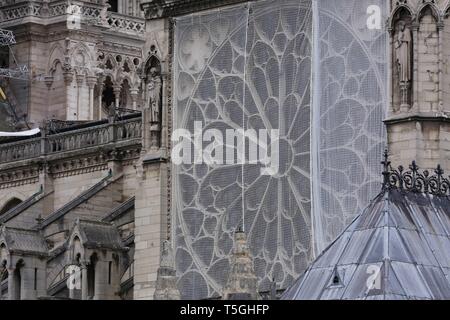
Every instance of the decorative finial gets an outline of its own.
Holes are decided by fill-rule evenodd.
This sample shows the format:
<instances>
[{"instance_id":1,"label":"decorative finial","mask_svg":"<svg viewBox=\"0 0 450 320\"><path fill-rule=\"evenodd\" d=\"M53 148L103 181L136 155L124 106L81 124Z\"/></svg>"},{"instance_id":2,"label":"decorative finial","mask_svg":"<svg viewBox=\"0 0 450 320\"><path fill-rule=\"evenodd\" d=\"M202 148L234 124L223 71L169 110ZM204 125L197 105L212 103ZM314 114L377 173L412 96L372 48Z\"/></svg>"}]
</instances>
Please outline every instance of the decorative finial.
<instances>
[{"instance_id":1,"label":"decorative finial","mask_svg":"<svg viewBox=\"0 0 450 320\"><path fill-rule=\"evenodd\" d=\"M389 158L389 154L387 149L385 149L383 156L383 160L381 163L383 166L383 189L385 189L389 188L389 177L390 173L389 173L391 161L390 163Z\"/></svg>"},{"instance_id":2,"label":"decorative finial","mask_svg":"<svg viewBox=\"0 0 450 320\"><path fill-rule=\"evenodd\" d=\"M384 158L382 163L384 168L383 173L383 190L397 189L401 192L411 192L429 194L436 196L450 196L450 179L444 176L444 171L441 165L437 165L437 167L432 175L428 170L421 171L415 160L406 168L401 165L396 169L392 169L390 161L388 159L388 154L386 150L384 153Z\"/></svg>"}]
</instances>

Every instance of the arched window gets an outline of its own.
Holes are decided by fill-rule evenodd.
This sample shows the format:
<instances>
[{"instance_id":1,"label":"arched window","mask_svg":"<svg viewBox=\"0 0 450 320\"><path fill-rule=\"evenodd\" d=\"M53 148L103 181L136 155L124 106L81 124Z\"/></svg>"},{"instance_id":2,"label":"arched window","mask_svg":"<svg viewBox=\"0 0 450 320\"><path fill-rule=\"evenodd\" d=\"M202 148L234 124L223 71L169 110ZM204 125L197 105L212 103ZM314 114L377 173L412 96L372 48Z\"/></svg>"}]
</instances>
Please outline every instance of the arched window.
<instances>
[{"instance_id":1,"label":"arched window","mask_svg":"<svg viewBox=\"0 0 450 320\"><path fill-rule=\"evenodd\" d=\"M115 96L113 88L113 84L112 80L110 76L107 76L104 82L104 89L102 95L102 108L105 113L108 114L110 113L110 108L115 108L114 104L115 102Z\"/></svg>"},{"instance_id":2,"label":"arched window","mask_svg":"<svg viewBox=\"0 0 450 320\"><path fill-rule=\"evenodd\" d=\"M130 96L130 85L127 79L125 79L122 84L121 88L120 97L119 107L123 109L130 109L133 107L129 104L131 99Z\"/></svg>"},{"instance_id":3,"label":"arched window","mask_svg":"<svg viewBox=\"0 0 450 320\"><path fill-rule=\"evenodd\" d=\"M90 258L90 262L87 268L88 286L88 295L89 299L93 299L95 295L95 281L96 283L95 277L96 269L95 271L97 260L98 260L97 255L95 252Z\"/></svg>"},{"instance_id":4,"label":"arched window","mask_svg":"<svg viewBox=\"0 0 450 320\"><path fill-rule=\"evenodd\" d=\"M7 212L18 205L22 202L20 199L16 198L12 198L6 203L0 211L0 216L5 213Z\"/></svg>"},{"instance_id":5,"label":"arched window","mask_svg":"<svg viewBox=\"0 0 450 320\"><path fill-rule=\"evenodd\" d=\"M19 260L16 265L13 275L13 288L8 288L8 290L14 289L13 290L13 299L16 300L20 300L22 295L22 269L24 265L24 264L23 260Z\"/></svg>"}]
</instances>

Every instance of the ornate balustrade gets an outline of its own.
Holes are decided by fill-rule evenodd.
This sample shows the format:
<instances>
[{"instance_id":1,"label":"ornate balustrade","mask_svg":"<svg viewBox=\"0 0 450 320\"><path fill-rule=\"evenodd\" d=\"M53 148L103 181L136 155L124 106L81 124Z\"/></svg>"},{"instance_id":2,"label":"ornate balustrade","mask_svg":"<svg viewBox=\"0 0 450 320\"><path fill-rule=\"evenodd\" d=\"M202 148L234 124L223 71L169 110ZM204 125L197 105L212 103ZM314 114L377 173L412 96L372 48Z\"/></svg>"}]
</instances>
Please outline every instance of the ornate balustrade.
<instances>
[{"instance_id":1,"label":"ornate balustrade","mask_svg":"<svg viewBox=\"0 0 450 320\"><path fill-rule=\"evenodd\" d=\"M24 160L41 156L41 138L34 138L25 140L11 143L1 144L0 147L0 163L13 162L13 161Z\"/></svg>"},{"instance_id":2,"label":"ornate balustrade","mask_svg":"<svg viewBox=\"0 0 450 320\"><path fill-rule=\"evenodd\" d=\"M37 17L41 16L43 3L40 1L31 1L27 2L18 2L8 5L3 5L0 11L0 22L3 22L33 16Z\"/></svg>"},{"instance_id":3,"label":"ornate balustrade","mask_svg":"<svg viewBox=\"0 0 450 320\"><path fill-rule=\"evenodd\" d=\"M69 130L59 133L43 135L41 137L0 144L0 164L36 158L43 156L85 149L90 147L94 147L106 145L121 141L129 141L134 144L139 144L142 134L142 125L141 116L135 116L128 119L122 120L115 122L102 124L90 127L79 129Z\"/></svg>"},{"instance_id":4,"label":"ornate balustrade","mask_svg":"<svg viewBox=\"0 0 450 320\"><path fill-rule=\"evenodd\" d=\"M129 120L117 122L116 125L117 134L116 139L119 141L125 140L140 139L142 135L142 122L140 117L138 122L137 120L132 121Z\"/></svg>"},{"instance_id":5,"label":"ornate balustrade","mask_svg":"<svg viewBox=\"0 0 450 320\"><path fill-rule=\"evenodd\" d=\"M110 13L108 19L108 23L112 30L126 33L139 34L144 34L145 30L145 20L141 18L128 16L115 13Z\"/></svg>"},{"instance_id":6,"label":"ornate balustrade","mask_svg":"<svg viewBox=\"0 0 450 320\"><path fill-rule=\"evenodd\" d=\"M18 1L5 4L0 3L0 23L14 24L14 20L19 20L22 24L22 19L27 17L48 18L65 17L67 13L69 5L77 5L80 9L80 13L81 23L91 24L105 26L105 22L101 19L103 5L81 1L73 1L69 2L64 0L48 3L37 1L25 1L27 2ZM110 29L116 32L138 35L143 35L145 31L145 19L138 17L124 15L112 12L108 12L105 21L109 25Z\"/></svg>"},{"instance_id":7,"label":"ornate balustrade","mask_svg":"<svg viewBox=\"0 0 450 320\"><path fill-rule=\"evenodd\" d=\"M98 146L106 144L112 141L110 138L110 132L114 126L107 124L105 125L98 126L91 128L81 129L74 132L68 132L51 135L47 136L47 147L46 152L49 154L82 149L94 146Z\"/></svg>"}]
</instances>

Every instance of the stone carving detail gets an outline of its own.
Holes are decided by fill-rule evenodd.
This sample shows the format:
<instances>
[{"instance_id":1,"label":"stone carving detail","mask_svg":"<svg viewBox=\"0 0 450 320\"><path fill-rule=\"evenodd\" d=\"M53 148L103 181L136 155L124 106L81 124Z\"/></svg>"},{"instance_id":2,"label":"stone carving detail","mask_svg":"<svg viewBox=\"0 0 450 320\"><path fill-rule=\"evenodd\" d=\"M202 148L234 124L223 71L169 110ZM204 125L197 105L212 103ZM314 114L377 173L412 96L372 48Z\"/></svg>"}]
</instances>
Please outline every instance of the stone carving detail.
<instances>
[{"instance_id":1,"label":"stone carving detail","mask_svg":"<svg viewBox=\"0 0 450 320\"><path fill-rule=\"evenodd\" d=\"M142 128L141 117L140 116L123 120L119 120L112 123L58 133L58 129L53 126L52 132L48 132L53 124L49 123L41 130L47 134L15 142L0 144L0 164L7 164L25 160L35 160L40 157L45 160L48 156L61 158L65 152L88 150L85 154L95 153L94 157L89 155L83 158L58 161L53 161L50 167L53 177L59 177L102 170L106 169L106 162L113 156L109 150L115 142L126 142L127 148L120 149L116 156L124 161L133 162L139 157ZM39 174L33 170L20 170L20 172L2 172L0 167L0 188L8 187L36 182Z\"/></svg>"},{"instance_id":2,"label":"stone carving detail","mask_svg":"<svg viewBox=\"0 0 450 320\"><path fill-rule=\"evenodd\" d=\"M109 28L118 32L142 36L145 31L145 21L142 17L127 16L107 11L109 6L106 2L99 4L84 2L80 9L81 18L86 22L97 25ZM23 1L23 4L2 5L2 15L0 15L0 22L4 22L24 18L29 16L44 17L56 17L66 15L71 2L67 2L45 3L43 4L36 2Z\"/></svg>"},{"instance_id":3,"label":"stone carving detail","mask_svg":"<svg viewBox=\"0 0 450 320\"><path fill-rule=\"evenodd\" d=\"M145 86L143 92L145 96L144 115L144 121L147 126L144 126L145 134L144 132L145 145L151 149L155 150L159 148L160 144L161 121L162 105L162 88L163 84L161 74L161 66L160 62L155 55L151 55L146 64L144 71L145 73L143 77L144 78L143 85Z\"/></svg>"},{"instance_id":4,"label":"stone carving detail","mask_svg":"<svg viewBox=\"0 0 450 320\"><path fill-rule=\"evenodd\" d=\"M0 189L5 189L19 186L29 184L37 183L39 180L39 170L38 166L33 166L28 168L20 168L16 170L9 170L0 172Z\"/></svg>"},{"instance_id":5,"label":"stone carving detail","mask_svg":"<svg viewBox=\"0 0 450 320\"><path fill-rule=\"evenodd\" d=\"M383 190L396 189L402 192L408 192L423 193L441 197L448 197L450 193L450 176L447 176L439 163L434 171L425 170L421 171L415 160L406 168L401 165L397 168L392 168L387 149L384 153L384 159L382 163L384 169L383 172Z\"/></svg>"},{"instance_id":6,"label":"stone carving detail","mask_svg":"<svg viewBox=\"0 0 450 320\"><path fill-rule=\"evenodd\" d=\"M173 251L171 245L169 241L164 241L162 250L160 266L157 272L156 289L154 295L155 300L180 300L180 293L177 287L177 281L176 272L174 266L174 262Z\"/></svg>"},{"instance_id":7,"label":"stone carving detail","mask_svg":"<svg viewBox=\"0 0 450 320\"><path fill-rule=\"evenodd\" d=\"M412 42L411 31L404 21L399 21L397 25L394 45L395 51L395 66L397 74L400 93L401 109L409 108L410 85L411 83L412 58L411 60L412 52Z\"/></svg>"},{"instance_id":8,"label":"stone carving detail","mask_svg":"<svg viewBox=\"0 0 450 320\"><path fill-rule=\"evenodd\" d=\"M148 92L147 106L150 110L150 122L153 124L160 124L161 95L162 82L161 79L155 67L150 68L150 79L147 86Z\"/></svg>"},{"instance_id":9,"label":"stone carving detail","mask_svg":"<svg viewBox=\"0 0 450 320\"><path fill-rule=\"evenodd\" d=\"M231 263L231 269L229 277L223 293L223 299L228 300L258 300L258 295L257 284L258 280L253 268L253 260L248 247L245 232L238 231L235 235L235 246Z\"/></svg>"}]
</instances>

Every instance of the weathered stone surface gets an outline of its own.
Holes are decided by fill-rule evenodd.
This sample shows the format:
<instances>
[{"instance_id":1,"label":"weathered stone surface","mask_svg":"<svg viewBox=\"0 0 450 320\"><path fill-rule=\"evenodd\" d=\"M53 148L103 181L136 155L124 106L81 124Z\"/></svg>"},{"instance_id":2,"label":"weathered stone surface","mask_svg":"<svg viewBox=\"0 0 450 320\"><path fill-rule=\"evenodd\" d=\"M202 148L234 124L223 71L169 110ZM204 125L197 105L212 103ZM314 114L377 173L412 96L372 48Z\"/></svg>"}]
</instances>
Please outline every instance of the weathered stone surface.
<instances>
[{"instance_id":1,"label":"weathered stone surface","mask_svg":"<svg viewBox=\"0 0 450 320\"><path fill-rule=\"evenodd\" d=\"M253 268L253 260L248 247L245 233L240 231L235 233L235 246L232 257L231 264L231 269L227 283L223 291L223 299L228 300L254 300L259 299L257 288L257 278Z\"/></svg>"}]
</instances>

